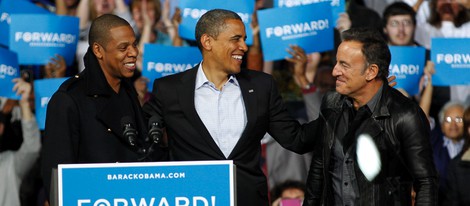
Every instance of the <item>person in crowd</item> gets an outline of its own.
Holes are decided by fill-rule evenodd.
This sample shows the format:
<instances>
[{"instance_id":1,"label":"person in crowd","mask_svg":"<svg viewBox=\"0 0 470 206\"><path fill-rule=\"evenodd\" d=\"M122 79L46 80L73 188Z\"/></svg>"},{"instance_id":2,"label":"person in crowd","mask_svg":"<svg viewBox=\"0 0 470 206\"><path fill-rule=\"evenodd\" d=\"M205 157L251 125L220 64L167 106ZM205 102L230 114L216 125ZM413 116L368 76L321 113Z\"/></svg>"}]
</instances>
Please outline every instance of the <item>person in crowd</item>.
<instances>
[{"instance_id":1,"label":"person in crowd","mask_svg":"<svg viewBox=\"0 0 470 206\"><path fill-rule=\"evenodd\" d=\"M89 48L85 58L86 69L81 73L65 81L54 94L48 104L46 119L45 132L42 154L42 175L47 193L51 187L51 173L58 164L71 163L101 163L132 162L158 159L158 151L149 154L149 147L145 140L147 132L146 125L136 91L128 79L133 76L136 69L136 61L138 53L137 42L132 28L126 20L111 14L104 14L94 20L89 33Z\"/></svg>"},{"instance_id":2,"label":"person in crowd","mask_svg":"<svg viewBox=\"0 0 470 206\"><path fill-rule=\"evenodd\" d=\"M241 68L243 57L247 51L245 27L241 19L235 12L221 9L215 9L207 12L199 19L196 25L196 40L203 57L202 62L193 68L177 74L164 77L154 80L153 91L154 97L142 107L148 118L155 118L163 125L167 132L170 156L170 160L175 161L208 160L233 160L237 168L237 205L252 206L268 205L267 185L266 178L261 170L260 161L261 146L260 141L267 132L284 147L299 153L307 152L312 149L315 142L313 132L316 128L314 124L299 124L297 120L291 118L277 90L277 86L271 76L262 72Z\"/></svg>"},{"instance_id":3,"label":"person in crowd","mask_svg":"<svg viewBox=\"0 0 470 206\"><path fill-rule=\"evenodd\" d=\"M470 205L470 197L467 192L470 191L470 186L467 181L470 180L470 107L467 107L463 115L463 126L464 130L463 138L465 142L461 152L453 159L449 162L447 176L447 193L445 203L444 205L453 206L459 206Z\"/></svg>"},{"instance_id":4,"label":"person in crowd","mask_svg":"<svg viewBox=\"0 0 470 206\"><path fill-rule=\"evenodd\" d=\"M387 84L388 71L391 55L387 44L378 31L373 29L359 28L346 30L342 34L343 41L339 46L336 58L337 62L332 73L336 80L336 92L327 93L322 100L320 117L313 121L323 125L323 130L317 131L322 138L322 143L316 143L308 177L306 195L303 205L411 205L411 189L413 184L416 191L416 204L421 205L434 205L437 201L437 174L432 158L432 151L429 139L430 127L425 115L418 105ZM377 147L381 162L381 169L375 178L370 176L368 180L359 167L356 152L356 140L361 134L369 135Z\"/></svg>"},{"instance_id":5,"label":"person in crowd","mask_svg":"<svg viewBox=\"0 0 470 206\"><path fill-rule=\"evenodd\" d=\"M77 10L80 0L55 0L56 11L54 12L58 15L76 16L77 14Z\"/></svg>"},{"instance_id":6,"label":"person in crowd","mask_svg":"<svg viewBox=\"0 0 470 206\"><path fill-rule=\"evenodd\" d=\"M273 206L280 206L281 202L284 200L298 200L300 205L304 198L305 192L305 185L303 182L292 180L287 180L275 186L274 187L271 191L271 199L275 200L270 204Z\"/></svg>"},{"instance_id":7,"label":"person in crowd","mask_svg":"<svg viewBox=\"0 0 470 206\"><path fill-rule=\"evenodd\" d=\"M403 2L395 2L386 7L383 14L383 30L386 38L390 46L419 46L414 40L414 36L416 25L416 20L415 15L416 13L412 7ZM437 97L442 96L442 89L438 88L434 94L434 88L432 84L432 75L435 71L433 62L429 60L429 52L427 52L427 60L425 65L423 77L421 79L419 85L420 91L420 95L417 95L415 99L419 102L421 107L430 120L430 121L434 121L431 116L431 106L440 108L442 104L433 103L432 98L433 94ZM410 96L403 89L405 96ZM435 127L431 126L431 130Z\"/></svg>"},{"instance_id":8,"label":"person in crowd","mask_svg":"<svg viewBox=\"0 0 470 206\"><path fill-rule=\"evenodd\" d=\"M420 44L429 49L431 45L431 38L438 37L444 37L448 38L457 37L470 37L470 14L466 10L464 6L457 1L453 0L452 1L440 0L431 0L429 4L430 10L430 15L428 20L418 24L416 29L415 40Z\"/></svg>"},{"instance_id":9,"label":"person in crowd","mask_svg":"<svg viewBox=\"0 0 470 206\"><path fill-rule=\"evenodd\" d=\"M13 88L21 97L19 101L19 105L21 110L21 126L23 141L19 149L15 151L2 151L0 154L0 179L2 183L0 187L0 205L20 206L20 186L24 178L37 160L39 156L41 144L40 141L40 132L35 118L30 105L30 96L32 88L31 84L18 77L17 79L14 79L15 84ZM9 136L4 135L4 125L2 121L0 123L0 139L9 138Z\"/></svg>"},{"instance_id":10,"label":"person in crowd","mask_svg":"<svg viewBox=\"0 0 470 206\"><path fill-rule=\"evenodd\" d=\"M462 119L465 107L461 102L450 101L443 106L438 115L441 130L434 129L430 140L433 147L433 155L435 164L440 177L439 186L439 198L440 205L442 205L447 189L447 170L449 162L461 152L464 142L463 136L464 130Z\"/></svg>"}]
</instances>

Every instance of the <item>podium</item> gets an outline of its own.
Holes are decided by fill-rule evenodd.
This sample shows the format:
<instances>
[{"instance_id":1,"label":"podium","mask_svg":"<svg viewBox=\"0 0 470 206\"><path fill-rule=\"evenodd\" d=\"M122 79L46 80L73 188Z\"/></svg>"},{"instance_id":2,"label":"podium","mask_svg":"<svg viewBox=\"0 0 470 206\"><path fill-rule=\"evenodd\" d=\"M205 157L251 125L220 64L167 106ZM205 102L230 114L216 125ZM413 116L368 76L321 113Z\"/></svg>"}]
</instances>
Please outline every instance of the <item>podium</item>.
<instances>
[{"instance_id":1,"label":"podium","mask_svg":"<svg viewBox=\"0 0 470 206\"><path fill-rule=\"evenodd\" d=\"M83 164L62 164L58 166L57 175L57 205L62 206L175 206L236 206L235 166L232 161L181 161L177 162L125 163Z\"/></svg>"}]
</instances>

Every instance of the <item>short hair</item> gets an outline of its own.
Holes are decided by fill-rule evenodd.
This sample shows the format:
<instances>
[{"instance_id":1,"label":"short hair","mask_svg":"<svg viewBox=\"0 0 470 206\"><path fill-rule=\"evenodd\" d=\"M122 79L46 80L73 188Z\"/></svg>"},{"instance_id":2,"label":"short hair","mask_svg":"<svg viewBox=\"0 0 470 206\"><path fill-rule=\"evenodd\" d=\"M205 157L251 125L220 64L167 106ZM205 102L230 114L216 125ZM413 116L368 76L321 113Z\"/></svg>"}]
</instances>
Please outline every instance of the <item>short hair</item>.
<instances>
[{"instance_id":1,"label":"short hair","mask_svg":"<svg viewBox=\"0 0 470 206\"><path fill-rule=\"evenodd\" d=\"M457 101L450 101L445 104L444 105L440 110L438 114L439 122L440 124L444 123L445 113L448 109L455 107L462 107L460 108L465 109L465 105L461 102Z\"/></svg>"},{"instance_id":2,"label":"short hair","mask_svg":"<svg viewBox=\"0 0 470 206\"><path fill-rule=\"evenodd\" d=\"M354 41L358 42L362 44L362 48L361 50L368 64L376 64L379 68L377 76L379 78L386 82L389 74L389 67L391 59L391 54L388 46L382 34L376 29L372 28L363 27L361 28L352 28L341 33L343 41Z\"/></svg>"},{"instance_id":3,"label":"short hair","mask_svg":"<svg viewBox=\"0 0 470 206\"><path fill-rule=\"evenodd\" d=\"M236 13L232 11L223 9L214 9L207 12L201 16L196 25L195 34L196 39L198 48L202 51L202 45L200 40L203 34L207 34L215 39L219 34L226 26L226 20L233 19L242 21L241 17Z\"/></svg>"},{"instance_id":4,"label":"short hair","mask_svg":"<svg viewBox=\"0 0 470 206\"><path fill-rule=\"evenodd\" d=\"M271 190L271 194L272 200L274 200L280 197L281 197L282 193L287 190L290 189L297 189L304 192L305 194L306 188L306 187L304 183L300 181L296 180L285 180L285 181L278 184L274 186L275 187Z\"/></svg>"},{"instance_id":5,"label":"short hair","mask_svg":"<svg viewBox=\"0 0 470 206\"><path fill-rule=\"evenodd\" d=\"M92 46L95 42L99 44L104 47L106 46L109 41L109 34L111 29L117 27L123 26L127 26L131 27L129 23L125 20L122 18L112 14L105 14L93 20L89 33L89 41L88 39L89 46Z\"/></svg>"},{"instance_id":6,"label":"short hair","mask_svg":"<svg viewBox=\"0 0 470 206\"><path fill-rule=\"evenodd\" d=\"M388 21L391 16L402 15L409 15L411 18L414 26L415 24L416 26L416 13L413 8L406 3L402 2L395 2L386 7L384 11L382 17L383 15L382 21L383 19L383 24L384 28L386 26Z\"/></svg>"}]
</instances>

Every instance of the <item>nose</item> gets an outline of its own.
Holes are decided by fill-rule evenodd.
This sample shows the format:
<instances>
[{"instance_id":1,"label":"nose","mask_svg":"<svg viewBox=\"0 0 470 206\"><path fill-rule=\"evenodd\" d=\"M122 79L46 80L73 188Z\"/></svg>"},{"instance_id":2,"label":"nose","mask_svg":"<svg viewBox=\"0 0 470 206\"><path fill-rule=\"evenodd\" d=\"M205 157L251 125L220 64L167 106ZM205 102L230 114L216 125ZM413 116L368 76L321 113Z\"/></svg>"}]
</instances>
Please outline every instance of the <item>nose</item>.
<instances>
[{"instance_id":1,"label":"nose","mask_svg":"<svg viewBox=\"0 0 470 206\"><path fill-rule=\"evenodd\" d=\"M333 69L332 72L332 76L335 77L339 76L341 73L341 71L338 65L339 64L336 64Z\"/></svg>"},{"instance_id":2,"label":"nose","mask_svg":"<svg viewBox=\"0 0 470 206\"><path fill-rule=\"evenodd\" d=\"M137 57L139 53L139 50L137 46L131 46L128 53L128 56L133 57Z\"/></svg>"},{"instance_id":3,"label":"nose","mask_svg":"<svg viewBox=\"0 0 470 206\"><path fill-rule=\"evenodd\" d=\"M244 51L242 52L247 52L248 48L248 46L246 44L245 40L242 40L239 46L239 50Z\"/></svg>"}]
</instances>

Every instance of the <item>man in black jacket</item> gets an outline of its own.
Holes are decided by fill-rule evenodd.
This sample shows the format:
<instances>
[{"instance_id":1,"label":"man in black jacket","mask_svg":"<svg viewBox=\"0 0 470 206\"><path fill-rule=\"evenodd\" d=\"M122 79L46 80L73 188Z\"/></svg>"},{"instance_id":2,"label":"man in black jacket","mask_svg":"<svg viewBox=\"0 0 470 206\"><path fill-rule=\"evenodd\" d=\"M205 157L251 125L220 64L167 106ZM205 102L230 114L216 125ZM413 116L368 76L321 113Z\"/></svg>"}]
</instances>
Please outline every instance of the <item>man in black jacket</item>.
<instances>
[{"instance_id":1,"label":"man in black jacket","mask_svg":"<svg viewBox=\"0 0 470 206\"><path fill-rule=\"evenodd\" d=\"M137 42L133 30L127 21L114 15L102 15L93 21L89 35L89 48L84 59L86 68L83 72L65 81L53 96L48 104L45 129L44 143L42 153L42 173L46 191L50 191L51 171L59 164L84 163L100 163L133 162L141 161L148 158L147 152L142 150L148 148L144 140L147 133L146 126L136 92L128 78L132 77L136 68L136 62L138 53Z\"/></svg>"},{"instance_id":2,"label":"man in black jacket","mask_svg":"<svg viewBox=\"0 0 470 206\"><path fill-rule=\"evenodd\" d=\"M388 85L387 81L388 71L391 56L386 43L377 31L369 29L351 29L342 33L343 41L338 48L337 61L332 74L336 79L336 92L328 93L322 100L320 119L315 120L324 124L324 129L317 134L323 137L323 144L316 144L307 182L307 189L304 205L411 205L411 198L412 186L416 192L416 205L437 205L437 174L434 167L429 139L430 132L428 121L419 106ZM356 139L361 134L366 134L370 136L377 146L381 162L381 169L375 178L368 180L359 168L356 153Z\"/></svg>"}]
</instances>

